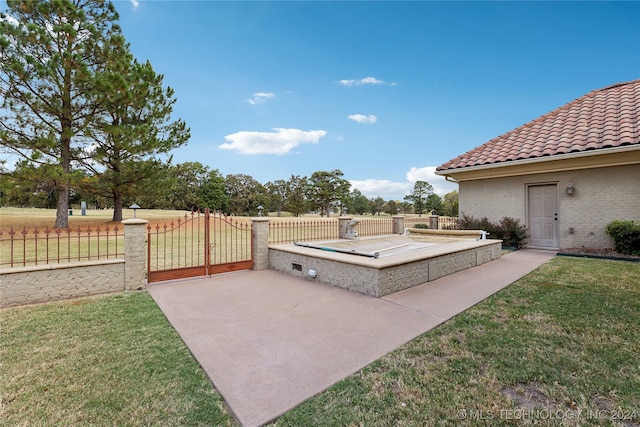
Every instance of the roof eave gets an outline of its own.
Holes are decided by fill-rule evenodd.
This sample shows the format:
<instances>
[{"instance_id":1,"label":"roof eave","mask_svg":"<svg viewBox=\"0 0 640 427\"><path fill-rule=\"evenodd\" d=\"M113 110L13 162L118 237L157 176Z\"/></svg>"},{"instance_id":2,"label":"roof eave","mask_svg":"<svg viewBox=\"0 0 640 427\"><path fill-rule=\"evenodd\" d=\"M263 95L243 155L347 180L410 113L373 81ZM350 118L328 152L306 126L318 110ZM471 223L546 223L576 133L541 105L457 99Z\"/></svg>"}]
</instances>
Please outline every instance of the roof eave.
<instances>
[{"instance_id":1,"label":"roof eave","mask_svg":"<svg viewBox=\"0 0 640 427\"><path fill-rule=\"evenodd\" d=\"M439 170L435 171L436 175L449 177L457 180L456 175L486 172L493 170L496 173L491 173L491 177L499 177L519 175L524 173L518 171L520 167L529 165L534 166L553 162L560 166L543 170L532 170L524 174L580 169L611 166L640 163L640 142L634 144L622 146L548 156L517 160L458 168ZM564 161L568 161L578 159L590 159L600 155L602 159L609 157L608 161L603 161L601 165L594 161L586 162L582 165L578 164L567 166L563 166ZM633 156L627 159L621 158L621 155L630 152L638 152L638 156Z\"/></svg>"}]
</instances>

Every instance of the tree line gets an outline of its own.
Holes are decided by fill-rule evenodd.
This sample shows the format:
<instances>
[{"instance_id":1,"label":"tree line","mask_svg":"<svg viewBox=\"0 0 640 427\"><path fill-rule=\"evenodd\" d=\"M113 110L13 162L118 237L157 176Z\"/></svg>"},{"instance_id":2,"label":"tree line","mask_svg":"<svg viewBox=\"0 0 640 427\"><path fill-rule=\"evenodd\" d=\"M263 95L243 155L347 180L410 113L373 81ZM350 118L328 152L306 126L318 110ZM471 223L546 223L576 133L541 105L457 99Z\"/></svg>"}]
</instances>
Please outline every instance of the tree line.
<instances>
[{"instance_id":1,"label":"tree line","mask_svg":"<svg viewBox=\"0 0 640 427\"><path fill-rule=\"evenodd\" d=\"M354 215L407 214L421 214L434 212L441 215L458 216L458 191L446 194L443 198L434 193L430 185L422 180L415 183L413 191L402 200L385 200L381 197L367 198L357 189L353 189L340 170L314 172L310 177L293 175L288 180L276 180L263 184L247 174L231 174L224 176L216 169L212 169L198 162L186 162L178 164L165 164L155 169L155 180L139 181L132 185L123 200L125 207L135 203L146 209L171 209L193 211L208 208L230 215L253 215L271 213L279 217L284 211L289 215L298 216L311 212L326 216L334 214ZM19 168L4 175L0 185L1 206L53 208L57 206L55 186L46 182L24 179L25 174ZM91 209L114 208L113 199L108 192L100 193L96 192L92 182L96 177L78 169L78 185L70 188L70 203L77 206L84 200Z\"/></svg>"}]
</instances>

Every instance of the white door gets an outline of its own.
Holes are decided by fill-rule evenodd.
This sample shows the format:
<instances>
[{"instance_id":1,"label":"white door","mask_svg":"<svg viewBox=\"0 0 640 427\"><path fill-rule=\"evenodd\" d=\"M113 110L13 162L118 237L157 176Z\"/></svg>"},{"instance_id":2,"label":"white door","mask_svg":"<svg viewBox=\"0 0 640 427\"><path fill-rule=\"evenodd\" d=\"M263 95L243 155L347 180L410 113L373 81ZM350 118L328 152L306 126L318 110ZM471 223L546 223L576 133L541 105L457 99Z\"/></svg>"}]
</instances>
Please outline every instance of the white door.
<instances>
[{"instance_id":1,"label":"white door","mask_svg":"<svg viewBox=\"0 0 640 427\"><path fill-rule=\"evenodd\" d=\"M528 242L528 246L533 247L558 249L558 215L557 184L550 185L528 186L529 229L530 233Z\"/></svg>"}]
</instances>

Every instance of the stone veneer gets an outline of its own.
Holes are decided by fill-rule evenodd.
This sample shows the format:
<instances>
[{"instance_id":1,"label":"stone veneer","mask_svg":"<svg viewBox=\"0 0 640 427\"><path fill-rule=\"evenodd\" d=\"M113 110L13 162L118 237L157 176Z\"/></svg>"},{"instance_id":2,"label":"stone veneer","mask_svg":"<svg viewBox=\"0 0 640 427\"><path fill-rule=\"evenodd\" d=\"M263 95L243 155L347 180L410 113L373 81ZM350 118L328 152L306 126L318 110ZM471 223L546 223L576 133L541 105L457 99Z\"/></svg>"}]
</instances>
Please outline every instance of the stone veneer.
<instances>
[{"instance_id":1,"label":"stone veneer","mask_svg":"<svg viewBox=\"0 0 640 427\"><path fill-rule=\"evenodd\" d=\"M16 268L3 270L1 275L2 281L0 288L1 295L0 306L2 308L26 304L40 303L105 293L124 291L125 263L124 259L111 260L83 262L72 262L68 263Z\"/></svg>"},{"instance_id":2,"label":"stone veneer","mask_svg":"<svg viewBox=\"0 0 640 427\"><path fill-rule=\"evenodd\" d=\"M270 246L269 257L269 268L303 278L328 284L370 296L379 297L431 281L444 276L494 260L501 256L501 241L496 240L463 241L452 245L442 245L415 252L376 259L325 251L288 244ZM309 276L309 270L316 270L318 275L314 278ZM300 266L300 270L293 269L294 265Z\"/></svg>"},{"instance_id":3,"label":"stone veneer","mask_svg":"<svg viewBox=\"0 0 640 427\"><path fill-rule=\"evenodd\" d=\"M119 259L73 262L11 268L3 268L0 272L0 308L16 306L26 304L40 303L99 294L143 289L146 285L146 225L148 221L140 219L123 220L125 237L124 258Z\"/></svg>"}]
</instances>

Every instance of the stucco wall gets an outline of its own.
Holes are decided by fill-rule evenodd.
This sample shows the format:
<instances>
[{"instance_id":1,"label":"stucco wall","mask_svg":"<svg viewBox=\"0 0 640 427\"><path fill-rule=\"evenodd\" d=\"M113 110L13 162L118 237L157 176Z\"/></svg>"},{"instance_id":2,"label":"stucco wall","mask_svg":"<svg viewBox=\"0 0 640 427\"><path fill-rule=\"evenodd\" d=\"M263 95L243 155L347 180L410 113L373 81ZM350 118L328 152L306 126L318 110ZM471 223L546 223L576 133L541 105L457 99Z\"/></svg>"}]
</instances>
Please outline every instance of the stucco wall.
<instances>
[{"instance_id":1,"label":"stucco wall","mask_svg":"<svg viewBox=\"0 0 640 427\"><path fill-rule=\"evenodd\" d=\"M26 304L40 303L112 292L117 292L125 290L125 263L124 259L111 260L38 266L7 269L0 272L0 307L3 308Z\"/></svg>"},{"instance_id":2,"label":"stucco wall","mask_svg":"<svg viewBox=\"0 0 640 427\"><path fill-rule=\"evenodd\" d=\"M469 181L459 182L459 202L460 212L477 218L486 217L493 221L497 221L506 216L519 219L521 223L527 224L527 185L538 184L558 184L558 235L560 248L579 247L612 247L612 242L605 232L606 224L615 219L623 219L640 221L640 164L602 168ZM574 194L570 196L565 190L568 183L573 184Z\"/></svg>"}]
</instances>

